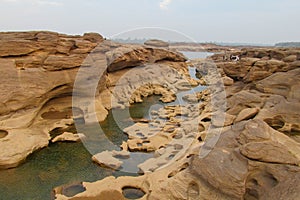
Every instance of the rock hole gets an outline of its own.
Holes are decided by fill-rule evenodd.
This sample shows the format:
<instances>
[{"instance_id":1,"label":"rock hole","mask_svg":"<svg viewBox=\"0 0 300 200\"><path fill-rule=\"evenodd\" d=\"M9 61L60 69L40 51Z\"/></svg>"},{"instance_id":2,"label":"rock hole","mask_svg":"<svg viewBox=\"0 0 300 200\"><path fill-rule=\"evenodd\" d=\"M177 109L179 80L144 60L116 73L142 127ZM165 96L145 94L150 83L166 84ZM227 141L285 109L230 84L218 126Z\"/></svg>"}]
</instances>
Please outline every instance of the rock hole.
<instances>
[{"instance_id":1,"label":"rock hole","mask_svg":"<svg viewBox=\"0 0 300 200\"><path fill-rule=\"evenodd\" d=\"M255 179L252 179L249 181L255 185L258 185L258 181Z\"/></svg>"},{"instance_id":2,"label":"rock hole","mask_svg":"<svg viewBox=\"0 0 300 200\"><path fill-rule=\"evenodd\" d=\"M257 190L252 188L248 188L247 187L246 192L244 196L244 199L247 200L255 200L259 199L259 195Z\"/></svg>"},{"instance_id":3,"label":"rock hole","mask_svg":"<svg viewBox=\"0 0 300 200\"><path fill-rule=\"evenodd\" d=\"M174 147L175 150L179 150L183 149L183 145L177 144L175 144Z\"/></svg>"},{"instance_id":4,"label":"rock hole","mask_svg":"<svg viewBox=\"0 0 300 200\"><path fill-rule=\"evenodd\" d=\"M188 168L189 167L189 163L184 163L180 168L179 172L180 171L182 171Z\"/></svg>"},{"instance_id":5,"label":"rock hole","mask_svg":"<svg viewBox=\"0 0 300 200\"><path fill-rule=\"evenodd\" d=\"M178 170L172 171L173 172L169 173L168 178L171 178L177 174L177 173L182 171L188 168L189 164L188 163L184 163L180 168L178 172Z\"/></svg>"},{"instance_id":6,"label":"rock hole","mask_svg":"<svg viewBox=\"0 0 300 200\"><path fill-rule=\"evenodd\" d=\"M145 193L142 189L129 186L125 186L127 187L123 187L122 190L123 196L128 199L137 199L142 198L145 194Z\"/></svg>"},{"instance_id":7,"label":"rock hole","mask_svg":"<svg viewBox=\"0 0 300 200\"><path fill-rule=\"evenodd\" d=\"M199 143L200 142L204 141L203 140L201 136L199 137L198 138Z\"/></svg>"},{"instance_id":8,"label":"rock hole","mask_svg":"<svg viewBox=\"0 0 300 200\"><path fill-rule=\"evenodd\" d=\"M205 127L201 124L199 124L198 129L199 132L203 132L205 129Z\"/></svg>"},{"instance_id":9,"label":"rock hole","mask_svg":"<svg viewBox=\"0 0 300 200\"><path fill-rule=\"evenodd\" d=\"M175 156L175 154L172 154L168 156L167 160L170 160L174 158Z\"/></svg>"},{"instance_id":10,"label":"rock hole","mask_svg":"<svg viewBox=\"0 0 300 200\"><path fill-rule=\"evenodd\" d=\"M165 146L159 146L159 149L165 149Z\"/></svg>"},{"instance_id":11,"label":"rock hole","mask_svg":"<svg viewBox=\"0 0 300 200\"><path fill-rule=\"evenodd\" d=\"M172 137L175 139L180 139L184 136L180 133L178 133Z\"/></svg>"},{"instance_id":12,"label":"rock hole","mask_svg":"<svg viewBox=\"0 0 300 200\"><path fill-rule=\"evenodd\" d=\"M207 117L205 118L204 118L200 121L205 122L210 122L211 120L211 119Z\"/></svg>"},{"instance_id":13,"label":"rock hole","mask_svg":"<svg viewBox=\"0 0 300 200\"><path fill-rule=\"evenodd\" d=\"M63 132L64 131L60 128L55 128L49 132L51 139L52 139L62 134Z\"/></svg>"},{"instance_id":14,"label":"rock hole","mask_svg":"<svg viewBox=\"0 0 300 200\"><path fill-rule=\"evenodd\" d=\"M85 191L86 191L86 188L81 184L83 183L74 183L76 184L72 184L67 186L63 186L62 191L62 193L63 195L68 197L72 197L76 195Z\"/></svg>"},{"instance_id":15,"label":"rock hole","mask_svg":"<svg viewBox=\"0 0 300 200\"><path fill-rule=\"evenodd\" d=\"M268 118L264 120L267 124L276 130L277 130L283 127L285 123L282 118L281 116L277 116L273 118Z\"/></svg>"},{"instance_id":16,"label":"rock hole","mask_svg":"<svg viewBox=\"0 0 300 200\"><path fill-rule=\"evenodd\" d=\"M293 124L291 128L291 135L300 135L300 127L298 125L294 124Z\"/></svg>"},{"instance_id":17,"label":"rock hole","mask_svg":"<svg viewBox=\"0 0 300 200\"><path fill-rule=\"evenodd\" d=\"M189 154L186 158L189 158L193 156L193 154Z\"/></svg>"},{"instance_id":18,"label":"rock hole","mask_svg":"<svg viewBox=\"0 0 300 200\"><path fill-rule=\"evenodd\" d=\"M264 176L266 181L267 181L268 185L272 186L270 187L274 187L278 184L278 180L273 176L273 174L267 172L265 175L262 176Z\"/></svg>"},{"instance_id":19,"label":"rock hole","mask_svg":"<svg viewBox=\"0 0 300 200\"><path fill-rule=\"evenodd\" d=\"M143 134L139 132L137 133L136 134L136 135L142 138L143 136L144 138L144 134Z\"/></svg>"},{"instance_id":20,"label":"rock hole","mask_svg":"<svg viewBox=\"0 0 300 200\"><path fill-rule=\"evenodd\" d=\"M0 130L0 139L6 137L8 134L8 132L4 130Z\"/></svg>"},{"instance_id":21,"label":"rock hole","mask_svg":"<svg viewBox=\"0 0 300 200\"><path fill-rule=\"evenodd\" d=\"M173 172L169 173L168 178L171 178L177 174L177 172L175 171L171 171Z\"/></svg>"},{"instance_id":22,"label":"rock hole","mask_svg":"<svg viewBox=\"0 0 300 200\"><path fill-rule=\"evenodd\" d=\"M58 136L65 132L72 132L70 133L76 134L77 132L76 127L74 125L70 125L72 126L68 126L67 128L61 128L59 127L55 128L49 132L51 139L53 139Z\"/></svg>"}]
</instances>

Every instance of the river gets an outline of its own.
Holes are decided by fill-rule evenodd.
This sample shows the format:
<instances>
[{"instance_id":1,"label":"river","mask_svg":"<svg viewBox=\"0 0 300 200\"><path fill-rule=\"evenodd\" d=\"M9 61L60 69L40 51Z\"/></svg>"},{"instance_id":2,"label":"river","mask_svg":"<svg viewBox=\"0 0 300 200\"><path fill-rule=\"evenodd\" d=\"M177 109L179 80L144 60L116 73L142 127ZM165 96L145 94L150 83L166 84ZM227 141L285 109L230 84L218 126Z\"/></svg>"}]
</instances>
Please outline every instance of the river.
<instances>
[{"instance_id":1,"label":"river","mask_svg":"<svg viewBox=\"0 0 300 200\"><path fill-rule=\"evenodd\" d=\"M132 176L137 176L137 173L129 173L121 171L115 171L101 167L93 162L90 157L92 156L82 143L55 143L34 153L27 158L25 162L16 168L4 170L0 170L0 200L45 200L51 198L51 191L56 187L65 184L70 184L80 182L91 182L102 179L110 175L117 176L129 175ZM117 124L114 120L112 112L110 112L106 120L100 123L101 127L106 134L99 138L94 142L104 150L108 149L107 142L107 138L116 145L120 145L127 137L119 127L120 122L124 127L132 125L132 121L125 118ZM152 96L144 99L144 102L135 104L130 107L130 114L132 118L151 118L149 114L151 110L160 108L164 105L159 100L160 96ZM199 86L187 91L181 92L177 94L178 99L173 104L178 104L183 102L182 98L185 94L197 92L203 90L204 86ZM183 52L189 59L200 58L204 58L212 54L211 53L201 52ZM135 158L140 158L139 162L148 159L153 154L141 153L136 153ZM138 171L135 161L130 160L125 164L134 171ZM97 134L95 126L91 125L83 127L87 132ZM190 67L190 74L195 79L195 69ZM116 110L113 114L123 115L123 110Z\"/></svg>"}]
</instances>

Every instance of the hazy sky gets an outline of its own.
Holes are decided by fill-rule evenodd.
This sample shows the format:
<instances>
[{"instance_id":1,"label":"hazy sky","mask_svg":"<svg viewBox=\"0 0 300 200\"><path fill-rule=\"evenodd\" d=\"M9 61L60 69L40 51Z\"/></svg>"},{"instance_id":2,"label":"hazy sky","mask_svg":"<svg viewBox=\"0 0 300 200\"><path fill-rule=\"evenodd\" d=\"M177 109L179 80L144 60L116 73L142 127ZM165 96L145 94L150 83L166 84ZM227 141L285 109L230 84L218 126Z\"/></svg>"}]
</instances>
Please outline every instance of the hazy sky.
<instances>
[{"instance_id":1,"label":"hazy sky","mask_svg":"<svg viewBox=\"0 0 300 200\"><path fill-rule=\"evenodd\" d=\"M162 29L173 30L183 33L200 42L211 41L226 42L273 43L285 41L300 41L300 29L299 25L300 15L300 0L105 0L0 0L0 31L31 30L48 30L71 34L81 34L85 32L98 32L106 37L110 37L121 32L134 29L143 30L137 28L148 27L161 27ZM139 32L138 36L151 31L144 29L144 32Z\"/></svg>"}]
</instances>

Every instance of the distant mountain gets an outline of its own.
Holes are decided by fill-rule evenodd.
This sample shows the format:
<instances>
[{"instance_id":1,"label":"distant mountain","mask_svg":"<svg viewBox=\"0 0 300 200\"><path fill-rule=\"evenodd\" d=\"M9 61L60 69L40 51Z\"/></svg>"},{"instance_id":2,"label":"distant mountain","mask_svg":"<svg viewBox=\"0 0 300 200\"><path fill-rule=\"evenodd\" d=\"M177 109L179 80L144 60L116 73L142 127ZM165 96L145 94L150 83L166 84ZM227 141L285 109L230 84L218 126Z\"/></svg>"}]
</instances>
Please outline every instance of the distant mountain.
<instances>
[{"instance_id":1,"label":"distant mountain","mask_svg":"<svg viewBox=\"0 0 300 200\"><path fill-rule=\"evenodd\" d=\"M276 47L300 47L300 42L283 42L275 44Z\"/></svg>"}]
</instances>

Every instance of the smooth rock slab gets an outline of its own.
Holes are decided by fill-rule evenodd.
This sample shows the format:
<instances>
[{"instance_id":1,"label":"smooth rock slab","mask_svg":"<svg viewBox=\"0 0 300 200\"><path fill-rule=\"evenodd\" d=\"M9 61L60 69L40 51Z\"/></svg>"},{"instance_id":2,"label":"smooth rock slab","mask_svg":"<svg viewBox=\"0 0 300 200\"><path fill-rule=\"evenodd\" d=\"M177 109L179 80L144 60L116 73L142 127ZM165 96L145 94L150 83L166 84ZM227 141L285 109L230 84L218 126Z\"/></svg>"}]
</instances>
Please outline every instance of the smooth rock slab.
<instances>
[{"instance_id":1,"label":"smooth rock slab","mask_svg":"<svg viewBox=\"0 0 300 200\"><path fill-rule=\"evenodd\" d=\"M120 167L123 163L124 162L120 161L112 156L109 152L105 151L107 152L104 152L97 154L92 157L92 160L99 164L99 165L114 169L116 170L116 169L120 168Z\"/></svg>"},{"instance_id":2,"label":"smooth rock slab","mask_svg":"<svg viewBox=\"0 0 300 200\"><path fill-rule=\"evenodd\" d=\"M239 122L243 120L247 120L255 116L259 111L259 109L257 108L247 108L245 109L240 112L235 120L235 122Z\"/></svg>"},{"instance_id":3,"label":"smooth rock slab","mask_svg":"<svg viewBox=\"0 0 300 200\"><path fill-rule=\"evenodd\" d=\"M77 142L81 140L81 139L85 137L84 134L75 134L68 132L64 132L64 133L58 136L53 139L52 140L53 143L58 142Z\"/></svg>"}]
</instances>

